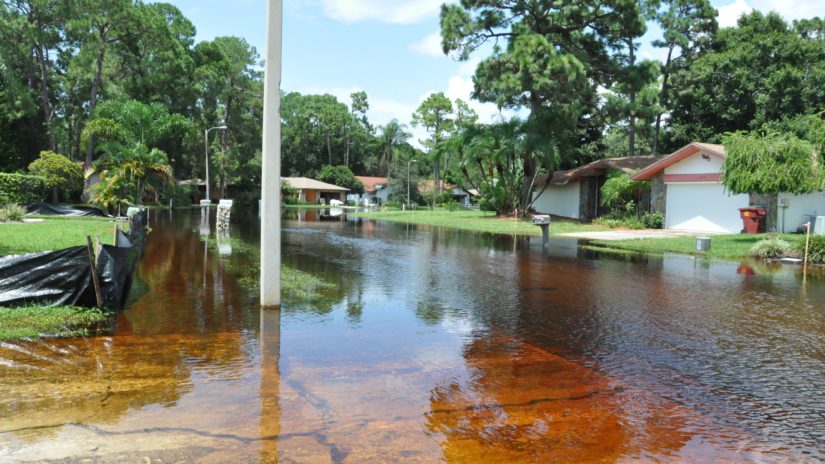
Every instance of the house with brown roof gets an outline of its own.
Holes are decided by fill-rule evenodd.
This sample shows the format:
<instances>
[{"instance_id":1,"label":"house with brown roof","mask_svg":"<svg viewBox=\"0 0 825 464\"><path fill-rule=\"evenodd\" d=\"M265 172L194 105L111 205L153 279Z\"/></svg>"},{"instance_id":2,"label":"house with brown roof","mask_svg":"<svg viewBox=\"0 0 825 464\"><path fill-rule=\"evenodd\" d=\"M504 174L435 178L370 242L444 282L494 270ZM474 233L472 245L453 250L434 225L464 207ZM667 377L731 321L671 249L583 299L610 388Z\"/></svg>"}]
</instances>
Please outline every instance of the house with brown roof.
<instances>
[{"instance_id":1,"label":"house with brown roof","mask_svg":"<svg viewBox=\"0 0 825 464\"><path fill-rule=\"evenodd\" d=\"M388 178L384 177L354 176L363 184L364 188L363 193L349 193L346 199L354 201L359 205L367 206L386 203L390 192Z\"/></svg>"},{"instance_id":2,"label":"house with brown roof","mask_svg":"<svg viewBox=\"0 0 825 464\"><path fill-rule=\"evenodd\" d=\"M656 162L657 156L648 156L604 158L573 169L554 172L552 176L543 176L536 179L533 191L533 208L537 213L548 214L582 220L590 220L599 216L605 212L600 206L600 190L610 172L615 171L631 174ZM639 207L647 208L646 204Z\"/></svg>"},{"instance_id":3,"label":"house with brown roof","mask_svg":"<svg viewBox=\"0 0 825 464\"><path fill-rule=\"evenodd\" d=\"M459 203L461 207L468 208L471 206L471 198L478 196L472 194L467 190L457 185L447 183L443 181L439 181L440 189L441 192L448 191L452 199ZM435 190L435 181L431 179L427 179L425 180L420 180L418 185L419 191L425 194L433 194Z\"/></svg>"},{"instance_id":4,"label":"house with brown roof","mask_svg":"<svg viewBox=\"0 0 825 464\"><path fill-rule=\"evenodd\" d=\"M325 183L317 180L304 177L282 177L282 180L292 187L299 191L298 201L314 204L329 204L330 200L338 200L343 203L345 199L346 193L349 189L331 184Z\"/></svg>"},{"instance_id":5,"label":"house with brown roof","mask_svg":"<svg viewBox=\"0 0 825 464\"><path fill-rule=\"evenodd\" d=\"M634 174L631 179L651 182L651 210L663 213L666 228L699 232L739 233L743 225L738 209L756 205L766 207L768 214L767 223L769 231L795 232L806 222L819 215L825 215L825 192L816 192L799 195L783 193L777 195L733 194L726 192L720 178L726 157L723 145L695 142L687 145Z\"/></svg>"}]
</instances>

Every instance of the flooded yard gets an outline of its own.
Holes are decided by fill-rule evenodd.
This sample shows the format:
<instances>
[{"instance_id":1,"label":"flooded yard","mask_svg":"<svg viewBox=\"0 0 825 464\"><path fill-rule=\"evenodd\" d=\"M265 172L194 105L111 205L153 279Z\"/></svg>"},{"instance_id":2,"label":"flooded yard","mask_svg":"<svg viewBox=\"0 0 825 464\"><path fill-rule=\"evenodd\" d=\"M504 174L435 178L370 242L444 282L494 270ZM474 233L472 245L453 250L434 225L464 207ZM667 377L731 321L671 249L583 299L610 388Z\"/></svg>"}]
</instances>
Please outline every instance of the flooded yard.
<instances>
[{"instance_id":1,"label":"flooded yard","mask_svg":"<svg viewBox=\"0 0 825 464\"><path fill-rule=\"evenodd\" d=\"M540 238L516 238L376 222L311 210L289 213L284 223L283 263L335 284L321 299L285 301L281 311L261 311L249 275L259 238L257 217L233 214L232 240L204 241L200 235L215 236L196 212L152 212L152 232L126 310L118 316L111 334L91 338L2 342L0 352L0 462L415 462L822 462L825 456L825 281L811 277L804 286L799 268L710 261L680 256L648 257L597 256L579 249L574 239L556 239L543 251Z\"/></svg>"}]
</instances>

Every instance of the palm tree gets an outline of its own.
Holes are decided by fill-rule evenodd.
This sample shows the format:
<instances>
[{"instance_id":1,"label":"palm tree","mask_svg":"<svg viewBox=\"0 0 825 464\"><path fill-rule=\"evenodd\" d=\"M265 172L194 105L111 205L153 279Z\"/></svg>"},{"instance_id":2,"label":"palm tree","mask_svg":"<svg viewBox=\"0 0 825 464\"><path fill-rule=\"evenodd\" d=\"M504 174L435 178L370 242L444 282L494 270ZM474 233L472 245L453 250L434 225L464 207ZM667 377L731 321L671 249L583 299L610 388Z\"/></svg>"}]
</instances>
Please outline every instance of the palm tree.
<instances>
[{"instance_id":1,"label":"palm tree","mask_svg":"<svg viewBox=\"0 0 825 464\"><path fill-rule=\"evenodd\" d=\"M406 129L406 125L402 124L397 120L393 119L381 128L381 132L380 139L384 148L382 162L386 163L387 169L386 174L389 179L391 176L391 168L393 155L395 147L406 143L412 135Z\"/></svg>"},{"instance_id":2,"label":"palm tree","mask_svg":"<svg viewBox=\"0 0 825 464\"><path fill-rule=\"evenodd\" d=\"M170 115L162 105L156 104L147 105L136 101L119 102L114 101L100 104L93 119L88 122L83 132L83 139L92 138L97 141L97 151L104 153L93 165L92 170L86 173L87 179L96 172L102 180L96 188L95 202L108 208L128 202L140 204L147 193L152 193L157 203L157 187L175 183L167 155L155 146L172 135L183 135L194 129L192 123L176 113Z\"/></svg>"}]
</instances>

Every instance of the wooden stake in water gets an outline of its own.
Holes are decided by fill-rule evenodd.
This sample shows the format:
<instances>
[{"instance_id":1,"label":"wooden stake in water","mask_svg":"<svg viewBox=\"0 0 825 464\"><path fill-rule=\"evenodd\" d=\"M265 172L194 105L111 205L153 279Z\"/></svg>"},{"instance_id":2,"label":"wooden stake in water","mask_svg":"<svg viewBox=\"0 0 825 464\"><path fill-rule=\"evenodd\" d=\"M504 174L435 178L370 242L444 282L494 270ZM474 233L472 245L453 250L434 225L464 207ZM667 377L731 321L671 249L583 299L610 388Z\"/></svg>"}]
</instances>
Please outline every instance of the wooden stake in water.
<instances>
[{"instance_id":1,"label":"wooden stake in water","mask_svg":"<svg viewBox=\"0 0 825 464\"><path fill-rule=\"evenodd\" d=\"M98 308L103 308L103 300L99 278L96 268L96 260L91 237L87 235L87 250L89 258L90 264L90 270L94 287L97 305Z\"/></svg>"},{"instance_id":2,"label":"wooden stake in water","mask_svg":"<svg viewBox=\"0 0 825 464\"><path fill-rule=\"evenodd\" d=\"M805 250L803 264L803 280L806 276L807 271L808 253L809 249L810 231L811 223L807 222L805 225L806 229L806 235Z\"/></svg>"}]
</instances>

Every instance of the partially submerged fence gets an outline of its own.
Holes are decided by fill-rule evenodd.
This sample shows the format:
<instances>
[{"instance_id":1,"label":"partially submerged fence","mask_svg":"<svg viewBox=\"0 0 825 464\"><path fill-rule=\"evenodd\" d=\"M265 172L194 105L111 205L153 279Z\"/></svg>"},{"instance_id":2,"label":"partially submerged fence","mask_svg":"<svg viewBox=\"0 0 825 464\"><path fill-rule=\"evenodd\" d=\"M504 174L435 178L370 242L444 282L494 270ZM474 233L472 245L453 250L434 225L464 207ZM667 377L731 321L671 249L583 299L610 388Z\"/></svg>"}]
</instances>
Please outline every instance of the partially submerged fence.
<instances>
[{"instance_id":1,"label":"partially submerged fence","mask_svg":"<svg viewBox=\"0 0 825 464\"><path fill-rule=\"evenodd\" d=\"M121 309L127 298L136 264L142 255L147 237L147 210L142 210L129 218L129 232L125 233L117 226L115 233L115 246L103 245L92 246L90 257L90 246L77 246L55 251L0 257L0 306L17 306L34 304L47 305L71 305L87 307L100 307L110 309ZM94 276L91 272L94 264Z\"/></svg>"}]
</instances>

